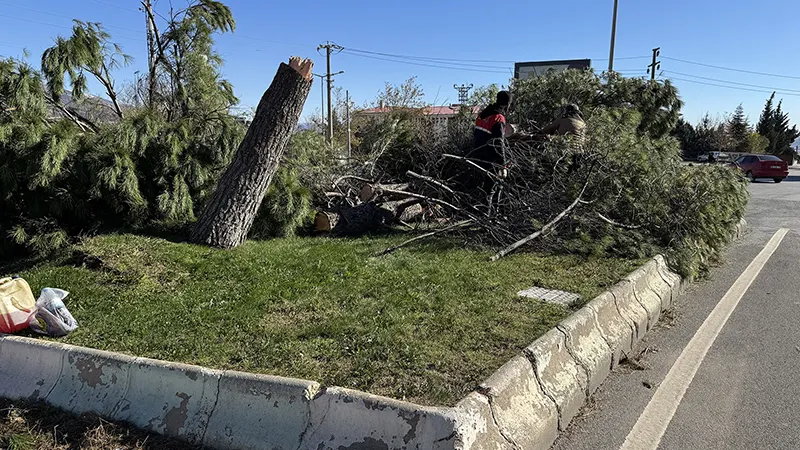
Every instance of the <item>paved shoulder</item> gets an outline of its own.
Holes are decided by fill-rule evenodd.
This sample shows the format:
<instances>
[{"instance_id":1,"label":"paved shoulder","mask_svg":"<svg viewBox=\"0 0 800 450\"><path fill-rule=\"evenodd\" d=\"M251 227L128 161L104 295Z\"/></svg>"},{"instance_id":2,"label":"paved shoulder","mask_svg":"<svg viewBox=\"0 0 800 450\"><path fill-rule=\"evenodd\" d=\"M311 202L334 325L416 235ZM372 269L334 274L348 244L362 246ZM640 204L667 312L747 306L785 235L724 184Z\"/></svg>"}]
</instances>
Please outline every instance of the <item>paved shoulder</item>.
<instances>
[{"instance_id":1,"label":"paved shoulder","mask_svg":"<svg viewBox=\"0 0 800 450\"><path fill-rule=\"evenodd\" d=\"M638 362L623 365L611 375L571 426L554 445L554 449L617 449L621 447L676 361L711 312L780 227L789 228L788 233L744 294L699 366L662 438L660 448L676 449L695 448L800 448L800 415L794 413L800 401L800 389L793 388L800 379L800 310L800 279L797 268L800 252L800 171L794 171L784 184L756 183L749 186L753 196L747 217L750 229L745 238L727 251L724 264L712 272L711 280L690 286L686 293L676 299L674 311L662 318L661 324L643 340L643 352Z\"/></svg>"}]
</instances>

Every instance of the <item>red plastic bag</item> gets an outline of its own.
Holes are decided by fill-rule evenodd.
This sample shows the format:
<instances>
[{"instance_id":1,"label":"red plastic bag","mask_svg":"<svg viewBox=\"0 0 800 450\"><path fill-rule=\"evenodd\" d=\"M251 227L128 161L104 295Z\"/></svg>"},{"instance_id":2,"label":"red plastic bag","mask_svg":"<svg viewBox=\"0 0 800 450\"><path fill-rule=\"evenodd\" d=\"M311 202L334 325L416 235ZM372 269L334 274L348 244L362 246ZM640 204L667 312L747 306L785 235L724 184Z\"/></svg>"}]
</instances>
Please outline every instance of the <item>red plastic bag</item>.
<instances>
[{"instance_id":1,"label":"red plastic bag","mask_svg":"<svg viewBox=\"0 0 800 450\"><path fill-rule=\"evenodd\" d=\"M35 300L29 285L24 279L18 277L14 278L4 278L0 279L0 333L14 333L23 330L29 326L29 322L36 312Z\"/></svg>"}]
</instances>

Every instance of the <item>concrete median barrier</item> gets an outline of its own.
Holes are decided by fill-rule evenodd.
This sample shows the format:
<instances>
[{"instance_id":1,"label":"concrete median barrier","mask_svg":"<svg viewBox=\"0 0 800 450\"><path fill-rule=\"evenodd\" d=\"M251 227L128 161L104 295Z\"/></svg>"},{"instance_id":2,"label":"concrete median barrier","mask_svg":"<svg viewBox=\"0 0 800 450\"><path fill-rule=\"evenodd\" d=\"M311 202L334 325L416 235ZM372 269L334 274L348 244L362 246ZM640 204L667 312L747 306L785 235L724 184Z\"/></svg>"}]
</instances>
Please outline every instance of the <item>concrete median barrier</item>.
<instances>
[{"instance_id":1,"label":"concrete median barrier","mask_svg":"<svg viewBox=\"0 0 800 450\"><path fill-rule=\"evenodd\" d=\"M566 346L569 352L582 367L586 370L588 379L586 390L587 397L594 392L610 373L612 360L612 352L596 324L596 314L591 308L583 308L561 322L556 327L566 335Z\"/></svg>"},{"instance_id":2,"label":"concrete median barrier","mask_svg":"<svg viewBox=\"0 0 800 450\"><path fill-rule=\"evenodd\" d=\"M117 405L123 402L128 386L131 364L135 358L126 355L85 348L69 346L66 350L62 363L61 375L56 385L47 397L46 401L73 413L95 413L102 416L115 418L113 414L117 410Z\"/></svg>"},{"instance_id":3,"label":"concrete median barrier","mask_svg":"<svg viewBox=\"0 0 800 450\"><path fill-rule=\"evenodd\" d=\"M60 376L65 350L61 344L35 340L22 340L16 337L0 335L0 390L0 397L16 400L22 399L39 400L44 400L56 385Z\"/></svg>"},{"instance_id":4,"label":"concrete median barrier","mask_svg":"<svg viewBox=\"0 0 800 450\"><path fill-rule=\"evenodd\" d=\"M112 416L116 419L131 423L143 429L160 434L182 439L194 444L201 444L210 417L216 403L220 377L222 372L201 367L142 358L136 358L130 365L129 381L123 401L118 404Z\"/></svg>"},{"instance_id":5,"label":"concrete median barrier","mask_svg":"<svg viewBox=\"0 0 800 450\"><path fill-rule=\"evenodd\" d=\"M612 355L612 368L617 366L621 360L627 357L631 352L634 342L634 338L635 330L632 322L624 318L618 309L613 295L609 292L605 292L600 295L588 303L586 307L592 310L596 316L596 322L601 334L610 348Z\"/></svg>"},{"instance_id":6,"label":"concrete median barrier","mask_svg":"<svg viewBox=\"0 0 800 450\"><path fill-rule=\"evenodd\" d=\"M626 280L630 282L636 299L644 308L648 313L647 331L651 330L657 322L660 316L662 309L662 299L650 288L650 278L655 275L661 277L655 273L656 267L655 262L651 260L644 265L627 276Z\"/></svg>"},{"instance_id":7,"label":"concrete median barrier","mask_svg":"<svg viewBox=\"0 0 800 450\"><path fill-rule=\"evenodd\" d=\"M491 408L492 416L501 434L513 447L535 450L547 450L558 435L558 412L554 401L543 392L530 361L524 357L520 356L512 359L480 385L479 391L487 397Z\"/></svg>"},{"instance_id":8,"label":"concrete median barrier","mask_svg":"<svg viewBox=\"0 0 800 450\"><path fill-rule=\"evenodd\" d=\"M564 333L557 329L552 329L525 349L525 354L531 362L535 373L545 394L555 402L559 416L559 429L563 431L577 414L585 401L588 382L587 374L584 368L576 362L567 349Z\"/></svg>"}]
</instances>

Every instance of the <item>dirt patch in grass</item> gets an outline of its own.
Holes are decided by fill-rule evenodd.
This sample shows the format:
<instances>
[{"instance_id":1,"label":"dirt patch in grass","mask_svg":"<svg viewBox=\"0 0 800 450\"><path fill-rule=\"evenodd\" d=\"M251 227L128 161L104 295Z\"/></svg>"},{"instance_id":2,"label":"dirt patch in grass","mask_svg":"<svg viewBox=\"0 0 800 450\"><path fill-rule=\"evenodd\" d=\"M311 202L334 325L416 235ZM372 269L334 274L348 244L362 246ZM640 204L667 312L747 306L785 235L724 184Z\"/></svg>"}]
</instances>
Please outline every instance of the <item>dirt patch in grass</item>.
<instances>
[{"instance_id":1,"label":"dirt patch in grass","mask_svg":"<svg viewBox=\"0 0 800 450\"><path fill-rule=\"evenodd\" d=\"M181 450L198 449L198 447L156 435L151 435L124 425L113 423L92 415L75 416L40 403L16 402L0 398L0 449L13 450Z\"/></svg>"},{"instance_id":2,"label":"dirt patch in grass","mask_svg":"<svg viewBox=\"0 0 800 450\"><path fill-rule=\"evenodd\" d=\"M131 235L107 235L88 240L78 249L103 261L100 270L51 262L21 273L35 289L58 287L72 292L66 303L81 325L65 342L135 355L213 367L303 378L426 404L452 404L518 352L570 313L570 309L516 296L516 292L534 285L578 293L588 300L636 268L638 261L529 254L516 255L491 264L488 253L435 243L406 248L385 257L373 258L374 253L403 240L394 237L354 239L288 239L247 243L231 252Z\"/></svg>"}]
</instances>

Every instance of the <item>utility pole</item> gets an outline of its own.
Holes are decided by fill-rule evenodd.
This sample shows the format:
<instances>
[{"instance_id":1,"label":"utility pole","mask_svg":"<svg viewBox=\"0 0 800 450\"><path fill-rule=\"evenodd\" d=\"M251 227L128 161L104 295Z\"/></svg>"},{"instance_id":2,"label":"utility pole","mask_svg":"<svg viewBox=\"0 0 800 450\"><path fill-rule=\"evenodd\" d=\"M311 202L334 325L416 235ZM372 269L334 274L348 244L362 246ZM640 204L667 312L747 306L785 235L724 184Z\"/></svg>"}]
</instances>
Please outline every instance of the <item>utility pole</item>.
<instances>
[{"instance_id":1,"label":"utility pole","mask_svg":"<svg viewBox=\"0 0 800 450\"><path fill-rule=\"evenodd\" d=\"M463 106L468 101L468 95L469 91L473 88L473 84L465 85L464 83L460 86L454 84L454 89L458 91L459 95L459 104Z\"/></svg>"},{"instance_id":2,"label":"utility pole","mask_svg":"<svg viewBox=\"0 0 800 450\"><path fill-rule=\"evenodd\" d=\"M656 71L660 69L660 61L657 61L657 59L660 54L660 47L658 48L654 48L653 51L652 63L648 67L648 71L651 76L651 80L655 80L656 76Z\"/></svg>"},{"instance_id":3,"label":"utility pole","mask_svg":"<svg viewBox=\"0 0 800 450\"><path fill-rule=\"evenodd\" d=\"M148 56L148 92L147 105L152 108L155 96L157 78L156 69L156 34L157 32L154 21L154 15L151 0L142 0L142 9L145 13L147 38Z\"/></svg>"},{"instance_id":4,"label":"utility pole","mask_svg":"<svg viewBox=\"0 0 800 450\"><path fill-rule=\"evenodd\" d=\"M327 129L326 124L325 107L324 92L325 90L323 81L325 77L325 75L316 74L312 74L312 75L320 78L321 105L321 112L322 126Z\"/></svg>"},{"instance_id":5,"label":"utility pole","mask_svg":"<svg viewBox=\"0 0 800 450\"><path fill-rule=\"evenodd\" d=\"M347 157L349 162L351 156L351 138L350 115L350 107L349 90L346 90L346 119L345 117L347 128Z\"/></svg>"},{"instance_id":6,"label":"utility pole","mask_svg":"<svg viewBox=\"0 0 800 450\"><path fill-rule=\"evenodd\" d=\"M148 54L148 68L152 70L152 67L154 63L155 44L153 34L154 31L150 17L152 13L152 7L151 0L143 0L142 5L145 12L147 38Z\"/></svg>"},{"instance_id":7,"label":"utility pole","mask_svg":"<svg viewBox=\"0 0 800 450\"><path fill-rule=\"evenodd\" d=\"M614 0L614 5L612 25L611 42L610 47L609 66L608 71L613 73L614 55L615 48L616 30L618 10L618 0Z\"/></svg>"},{"instance_id":8,"label":"utility pole","mask_svg":"<svg viewBox=\"0 0 800 450\"><path fill-rule=\"evenodd\" d=\"M345 48L329 41L318 46L318 51L322 49L326 49L326 59L327 67L325 76L327 79L327 94L328 96L327 101L328 123L328 136L329 143L332 139L333 133L332 98L332 90L333 76L343 74L345 71L340 71L336 73L331 73L331 54L335 51L340 52Z\"/></svg>"}]
</instances>

